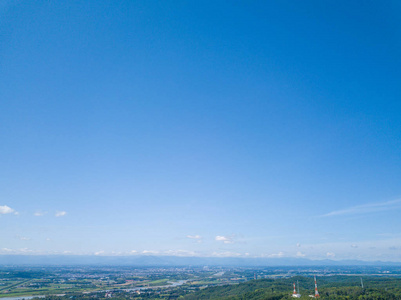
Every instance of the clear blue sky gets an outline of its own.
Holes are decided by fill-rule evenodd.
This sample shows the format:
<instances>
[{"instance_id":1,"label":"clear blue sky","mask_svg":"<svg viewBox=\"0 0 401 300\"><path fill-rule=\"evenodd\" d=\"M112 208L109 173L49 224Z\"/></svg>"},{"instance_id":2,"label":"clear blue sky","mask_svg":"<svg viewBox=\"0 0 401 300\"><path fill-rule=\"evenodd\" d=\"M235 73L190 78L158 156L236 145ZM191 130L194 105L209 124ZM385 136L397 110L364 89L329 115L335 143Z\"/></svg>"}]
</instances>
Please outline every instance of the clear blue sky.
<instances>
[{"instance_id":1,"label":"clear blue sky","mask_svg":"<svg viewBox=\"0 0 401 300\"><path fill-rule=\"evenodd\" d=\"M19 253L36 254L59 253L111 255L151 253L181 255L294 257L401 261L401 58L401 4L397 1L281 1L0 1L0 254Z\"/></svg>"}]
</instances>

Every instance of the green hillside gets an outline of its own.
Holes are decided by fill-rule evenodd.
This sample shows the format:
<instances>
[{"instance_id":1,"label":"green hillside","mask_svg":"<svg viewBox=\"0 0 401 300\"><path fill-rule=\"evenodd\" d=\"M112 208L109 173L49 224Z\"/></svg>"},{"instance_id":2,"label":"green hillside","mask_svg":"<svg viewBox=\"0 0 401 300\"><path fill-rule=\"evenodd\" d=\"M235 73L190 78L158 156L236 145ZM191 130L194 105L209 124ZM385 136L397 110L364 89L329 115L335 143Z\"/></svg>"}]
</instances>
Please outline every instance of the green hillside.
<instances>
[{"instance_id":1,"label":"green hillside","mask_svg":"<svg viewBox=\"0 0 401 300\"><path fill-rule=\"evenodd\" d=\"M272 280L272 279L254 280L235 285L230 285L207 288L190 295L186 295L185 299L189 300L202 299L223 299L238 300L243 299L258 300L267 299L265 300L291 299L292 287L293 282L299 281L301 299L312 299L308 296L314 294L314 287L313 278L301 277L292 277L294 278ZM389 278L371 277L363 278L365 289L360 286L360 277L352 276L331 276L329 277L320 277L318 280L320 299L356 299L360 300L365 299L401 299L401 278Z\"/></svg>"}]
</instances>

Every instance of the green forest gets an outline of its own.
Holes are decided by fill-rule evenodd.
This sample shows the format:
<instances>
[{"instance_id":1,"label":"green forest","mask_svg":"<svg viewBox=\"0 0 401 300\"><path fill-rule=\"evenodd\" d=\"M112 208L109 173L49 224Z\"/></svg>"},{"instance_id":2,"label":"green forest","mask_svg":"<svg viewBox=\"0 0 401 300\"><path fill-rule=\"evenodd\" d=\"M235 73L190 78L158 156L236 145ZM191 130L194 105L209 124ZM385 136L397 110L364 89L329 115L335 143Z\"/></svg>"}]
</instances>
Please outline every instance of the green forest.
<instances>
[{"instance_id":1,"label":"green forest","mask_svg":"<svg viewBox=\"0 0 401 300\"><path fill-rule=\"evenodd\" d=\"M310 299L310 295L314 295L314 283L312 277L297 277L282 279L268 279L254 280L236 285L213 287L201 290L193 294L185 296L185 299L191 300L200 299L228 299L233 300L252 299L256 300L267 299L273 300L284 299L295 299L291 297L293 282L299 282L299 291L301 295L301 299ZM330 276L318 278L319 291L320 299L401 299L401 278L363 277L363 281L364 287L361 286L361 277L351 276Z\"/></svg>"}]
</instances>

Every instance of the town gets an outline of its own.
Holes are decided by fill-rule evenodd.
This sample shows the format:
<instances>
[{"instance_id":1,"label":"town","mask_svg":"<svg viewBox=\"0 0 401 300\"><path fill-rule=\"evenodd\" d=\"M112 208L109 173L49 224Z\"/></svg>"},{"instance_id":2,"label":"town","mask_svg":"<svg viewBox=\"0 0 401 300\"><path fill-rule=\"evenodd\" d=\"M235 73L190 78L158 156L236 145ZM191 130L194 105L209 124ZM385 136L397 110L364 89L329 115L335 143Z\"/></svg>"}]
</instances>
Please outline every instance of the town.
<instances>
[{"instance_id":1,"label":"town","mask_svg":"<svg viewBox=\"0 0 401 300\"><path fill-rule=\"evenodd\" d=\"M264 289L273 295L284 297L290 296L299 298L319 296L323 298L336 290L341 293L350 288L359 290L362 278L366 288L378 288L387 287L387 291L397 283L399 288L401 281L401 267L384 266L380 267L315 267L227 267L209 266L187 267L128 267L65 266L61 267L51 266L1 266L0 271L0 298L7 300L13 299L52 298L56 296L60 299L73 297L85 299L119 298L158 299L176 299L180 297L198 298L203 294L215 294L220 289L236 289L241 286L249 291L260 290ZM315 292L314 277L318 278L320 295Z\"/></svg>"}]
</instances>

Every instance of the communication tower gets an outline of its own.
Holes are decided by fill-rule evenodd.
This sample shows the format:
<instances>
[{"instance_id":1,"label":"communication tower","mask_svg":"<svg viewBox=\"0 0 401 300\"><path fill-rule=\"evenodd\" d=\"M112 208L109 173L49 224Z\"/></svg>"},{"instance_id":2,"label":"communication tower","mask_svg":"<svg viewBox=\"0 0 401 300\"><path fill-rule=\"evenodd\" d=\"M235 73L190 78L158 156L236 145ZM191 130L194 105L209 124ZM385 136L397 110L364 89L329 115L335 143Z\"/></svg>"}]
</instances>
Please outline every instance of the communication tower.
<instances>
[{"instance_id":1,"label":"communication tower","mask_svg":"<svg viewBox=\"0 0 401 300\"><path fill-rule=\"evenodd\" d=\"M296 298L300 298L301 296L299 293L299 284L298 287L298 293L296 290L296 285L297 284L293 283L293 288L294 288L293 292L292 297ZM298 284L298 281L297 282Z\"/></svg>"},{"instance_id":2,"label":"communication tower","mask_svg":"<svg viewBox=\"0 0 401 300\"><path fill-rule=\"evenodd\" d=\"M317 287L316 276L314 276L315 288L315 298L316 298L320 297L318 291Z\"/></svg>"}]
</instances>

